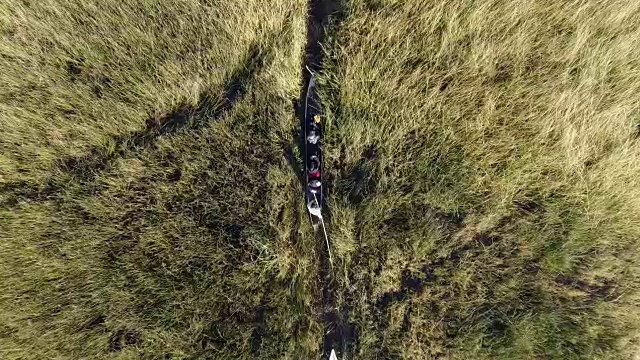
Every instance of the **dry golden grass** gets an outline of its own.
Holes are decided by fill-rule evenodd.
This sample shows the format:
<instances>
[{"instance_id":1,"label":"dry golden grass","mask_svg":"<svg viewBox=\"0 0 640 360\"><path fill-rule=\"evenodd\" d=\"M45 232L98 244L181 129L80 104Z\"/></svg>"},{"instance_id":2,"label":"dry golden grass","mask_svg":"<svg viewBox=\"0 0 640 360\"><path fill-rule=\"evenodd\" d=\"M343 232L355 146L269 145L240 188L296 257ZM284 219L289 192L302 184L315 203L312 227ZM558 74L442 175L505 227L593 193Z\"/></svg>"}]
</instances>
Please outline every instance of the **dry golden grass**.
<instances>
[{"instance_id":1,"label":"dry golden grass","mask_svg":"<svg viewBox=\"0 0 640 360\"><path fill-rule=\"evenodd\" d=\"M638 326L638 267L640 147L637 141L640 104L640 5L633 2L555 1L354 1L346 18L328 48L332 65L325 71L325 97L332 113L329 125L328 165L336 181L330 198L333 214L332 235L341 264L341 306L349 313L346 327L356 327L358 335L348 347L360 358L620 358L620 351L638 346L620 342L617 337Z\"/></svg>"},{"instance_id":2,"label":"dry golden grass","mask_svg":"<svg viewBox=\"0 0 640 360\"><path fill-rule=\"evenodd\" d=\"M226 81L238 66L243 66L244 57L251 47L267 46L271 39L279 36L284 22L295 16L299 26L304 26L302 3L244 1L240 2L182 0L169 2L143 1L88 2L69 0L35 1L11 1L0 3L0 47L2 75L0 86L2 139L0 143L0 182L29 179L40 180L46 176L46 171L57 159L80 155L118 136L145 128L145 119L160 117L184 104L195 105L203 93L222 94ZM294 64L289 71L299 71Z\"/></svg>"},{"instance_id":3,"label":"dry golden grass","mask_svg":"<svg viewBox=\"0 0 640 360\"><path fill-rule=\"evenodd\" d=\"M327 330L335 329L344 337L334 345L343 359L632 359L638 348L640 200L640 3L625 1L529 1L355 0L340 2L341 13L330 25L320 86L326 111L325 165L330 213L328 228L334 255L331 280L324 278L323 243L316 241L307 220L295 167L297 121L291 104L299 95L308 6L307 2L189 0L108 2L59 0L9 1L0 6L0 358L149 358L320 358Z\"/></svg>"},{"instance_id":4,"label":"dry golden grass","mask_svg":"<svg viewBox=\"0 0 640 360\"><path fill-rule=\"evenodd\" d=\"M318 353L317 339L322 337L322 324L315 314L317 264L310 255L316 250L307 224L293 229L303 215L297 195L299 183L282 155L297 125L290 101L299 94L306 7L303 2L198 2L192 1L115 3L57 2L2 3L3 26L15 29L3 38L0 53L12 53L24 62L2 56L3 130L1 137L3 187L0 198L0 353L2 359L86 358L311 358ZM98 97L94 79L110 78ZM46 133L56 130L60 141L52 143ZM74 109L73 117L63 118L64 109ZM68 61L74 61L75 66L69 74Z\"/></svg>"}]
</instances>

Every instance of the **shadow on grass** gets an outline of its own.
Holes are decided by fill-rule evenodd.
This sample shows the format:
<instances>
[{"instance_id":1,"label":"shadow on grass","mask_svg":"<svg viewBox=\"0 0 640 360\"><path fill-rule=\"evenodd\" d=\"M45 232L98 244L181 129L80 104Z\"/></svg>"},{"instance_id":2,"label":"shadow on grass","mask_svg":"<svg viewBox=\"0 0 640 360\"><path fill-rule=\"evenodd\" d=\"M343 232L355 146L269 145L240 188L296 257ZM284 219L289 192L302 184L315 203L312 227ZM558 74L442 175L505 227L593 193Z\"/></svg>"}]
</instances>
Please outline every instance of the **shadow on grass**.
<instances>
[{"instance_id":1,"label":"shadow on grass","mask_svg":"<svg viewBox=\"0 0 640 360\"><path fill-rule=\"evenodd\" d=\"M234 104L244 96L249 86L260 72L271 60L271 52L268 46L264 47L255 42L249 49L242 63L229 78L224 88L222 96L212 96L211 91L205 91L200 97L196 105L184 104L168 114L159 118L151 117L145 121L146 127L142 130L132 132L113 138L114 145L111 151L107 151L103 146L94 147L84 155L62 159L55 166L63 172L69 175L77 182L85 186L85 191L90 194L94 192L97 186L91 186L100 173L108 170L111 166L114 159L125 156L129 153L140 151L152 147L161 137L173 134L183 130L196 131L206 127L209 123L220 119L233 108ZM42 184L34 184L27 181L7 183L0 186L0 206L9 207L14 207L23 201L44 201L54 198L66 188L53 178Z\"/></svg>"},{"instance_id":2,"label":"shadow on grass","mask_svg":"<svg viewBox=\"0 0 640 360\"><path fill-rule=\"evenodd\" d=\"M203 93L196 105L183 104L174 111L160 118L150 118L145 121L146 129L115 137L115 150L109 153L105 153L99 148L95 148L87 155L65 159L59 163L59 168L75 177L81 181L89 181L98 173L107 169L111 159L124 155L130 151L138 151L153 146L161 136L173 134L183 129L198 130L204 127L212 120L218 120L231 110L236 101L246 93L247 87L266 64L267 52L263 51L257 44L253 44L249 50L242 65L231 75L224 88L222 100L211 96L209 91Z\"/></svg>"}]
</instances>

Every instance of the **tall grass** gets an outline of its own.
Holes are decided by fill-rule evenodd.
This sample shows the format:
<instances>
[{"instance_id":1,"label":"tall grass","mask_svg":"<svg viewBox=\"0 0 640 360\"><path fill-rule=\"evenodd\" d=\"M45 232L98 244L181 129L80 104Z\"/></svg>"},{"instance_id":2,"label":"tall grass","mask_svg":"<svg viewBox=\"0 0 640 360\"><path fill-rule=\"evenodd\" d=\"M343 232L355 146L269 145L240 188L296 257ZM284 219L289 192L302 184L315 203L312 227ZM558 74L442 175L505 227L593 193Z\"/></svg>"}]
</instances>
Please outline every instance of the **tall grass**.
<instances>
[{"instance_id":1,"label":"tall grass","mask_svg":"<svg viewBox=\"0 0 640 360\"><path fill-rule=\"evenodd\" d=\"M193 1L108 3L106 2L3 2L2 64L2 172L4 185L0 199L0 355L1 359L90 358L309 358L318 353L317 339L322 338L322 324L314 312L317 293L315 247L308 224L298 225L304 217L298 196L299 184L284 156L297 123L290 103L299 93L306 6L303 2L199 2Z\"/></svg>"},{"instance_id":2,"label":"tall grass","mask_svg":"<svg viewBox=\"0 0 640 360\"><path fill-rule=\"evenodd\" d=\"M640 98L640 4L623 1L518 1L364 0L340 1L340 16L331 16L320 83L326 113L324 146L329 234L334 258L333 268L323 262L324 243L315 238L307 219L296 169L298 123L291 103L300 93L309 3L301 1L26 1L7 0L0 5L0 336L0 359L82 358L320 358L328 331L343 336L334 344L341 358L350 359L625 359L638 355L640 160L638 141Z\"/></svg>"},{"instance_id":3,"label":"tall grass","mask_svg":"<svg viewBox=\"0 0 640 360\"><path fill-rule=\"evenodd\" d=\"M0 65L3 74L0 84L2 138L0 142L0 182L29 179L40 180L46 176L46 169L61 158L81 155L92 147L108 142L110 138L145 128L145 120L160 117L183 104L195 104L202 92L221 94L224 83L252 45L262 44L281 28L284 19L296 13L302 22L300 4L292 6L277 1L261 2L250 1L238 2L182 0L169 2L147 1L88 2L69 0L35 1L11 1L0 3L0 55Z\"/></svg>"},{"instance_id":4,"label":"tall grass","mask_svg":"<svg viewBox=\"0 0 640 360\"><path fill-rule=\"evenodd\" d=\"M328 125L327 165L336 182L329 198L333 216L332 232L340 265L341 306L348 314L346 327L355 328L358 335L347 347L358 358L620 358L620 351L632 351L638 347L619 338L638 326L637 296L638 280L639 193L640 155L637 138L640 103L640 5L626 2L481 1L355 1L328 48L331 64L325 72L325 99L332 112Z\"/></svg>"}]
</instances>

